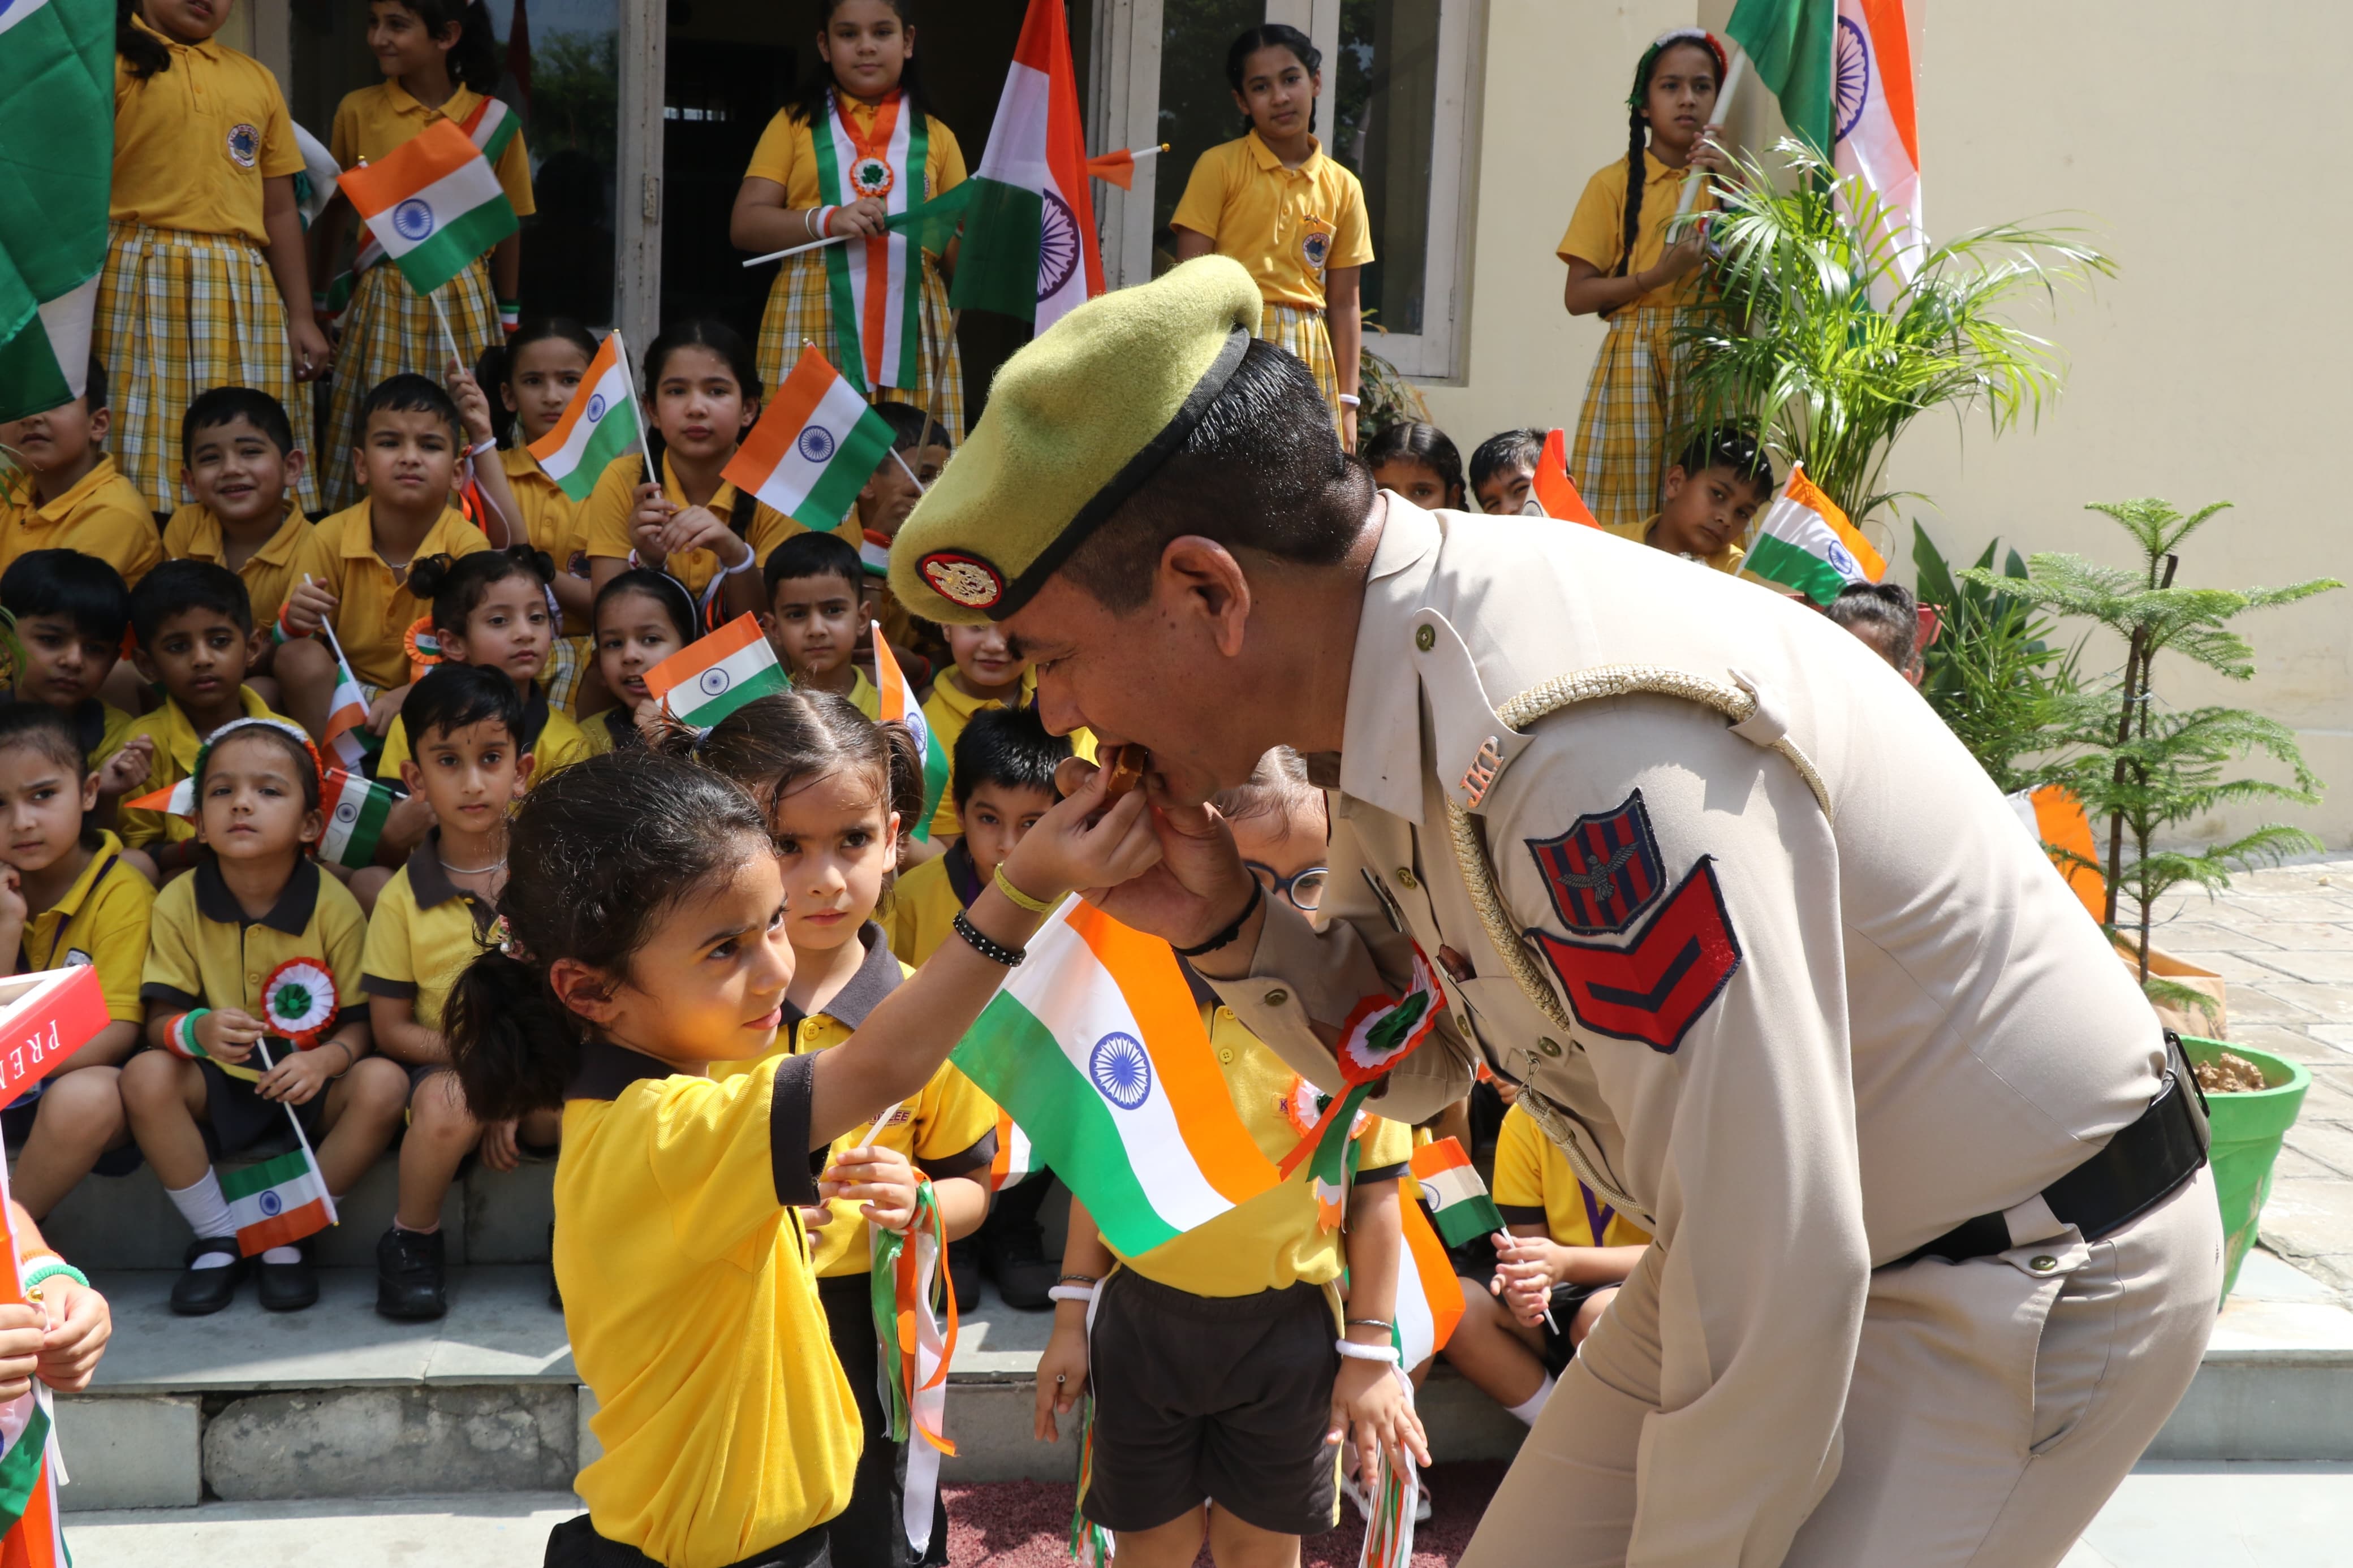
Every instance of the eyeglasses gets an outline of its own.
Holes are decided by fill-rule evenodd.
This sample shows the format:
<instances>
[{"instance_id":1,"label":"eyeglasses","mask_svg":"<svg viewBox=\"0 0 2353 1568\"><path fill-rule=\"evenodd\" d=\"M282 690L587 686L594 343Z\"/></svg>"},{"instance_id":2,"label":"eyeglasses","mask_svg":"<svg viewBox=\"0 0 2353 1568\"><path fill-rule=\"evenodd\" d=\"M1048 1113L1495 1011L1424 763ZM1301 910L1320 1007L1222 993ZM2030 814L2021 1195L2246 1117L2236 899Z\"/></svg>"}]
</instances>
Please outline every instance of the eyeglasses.
<instances>
[{"instance_id":1,"label":"eyeglasses","mask_svg":"<svg viewBox=\"0 0 2353 1568\"><path fill-rule=\"evenodd\" d=\"M1272 868L1255 861L1245 860L1244 864L1269 894L1283 898L1303 912L1312 913L1317 911L1329 875L1329 867L1321 865L1309 867L1288 878L1279 877Z\"/></svg>"}]
</instances>

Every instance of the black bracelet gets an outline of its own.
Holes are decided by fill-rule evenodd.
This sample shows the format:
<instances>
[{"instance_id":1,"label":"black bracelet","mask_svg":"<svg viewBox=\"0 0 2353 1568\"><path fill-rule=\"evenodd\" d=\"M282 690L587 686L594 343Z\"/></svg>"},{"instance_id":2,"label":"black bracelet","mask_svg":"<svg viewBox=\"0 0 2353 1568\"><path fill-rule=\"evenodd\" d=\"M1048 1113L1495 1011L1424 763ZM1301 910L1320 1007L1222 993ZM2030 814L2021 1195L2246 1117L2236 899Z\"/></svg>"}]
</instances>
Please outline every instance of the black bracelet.
<instances>
[{"instance_id":1,"label":"black bracelet","mask_svg":"<svg viewBox=\"0 0 2353 1568\"><path fill-rule=\"evenodd\" d=\"M1237 938L1242 927L1258 909L1263 898L1263 886L1253 875L1250 897L1241 910L1232 921L1205 942L1193 947L1174 949L1179 956L1189 959L1204 955L1228 945Z\"/></svg>"},{"instance_id":2,"label":"black bracelet","mask_svg":"<svg viewBox=\"0 0 2353 1568\"><path fill-rule=\"evenodd\" d=\"M965 912L958 910L952 921L954 931L983 958L1008 968L1019 965L1026 957L1026 950L1006 946L983 933L969 919Z\"/></svg>"}]
</instances>

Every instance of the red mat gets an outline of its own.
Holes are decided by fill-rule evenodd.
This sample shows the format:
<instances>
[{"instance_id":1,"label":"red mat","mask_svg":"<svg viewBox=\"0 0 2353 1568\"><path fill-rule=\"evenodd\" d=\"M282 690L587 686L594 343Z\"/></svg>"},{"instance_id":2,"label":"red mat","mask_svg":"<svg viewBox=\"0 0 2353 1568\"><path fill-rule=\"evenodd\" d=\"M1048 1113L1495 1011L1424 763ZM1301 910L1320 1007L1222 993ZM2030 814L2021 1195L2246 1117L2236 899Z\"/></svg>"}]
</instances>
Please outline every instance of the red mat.
<instances>
[{"instance_id":1,"label":"red mat","mask_svg":"<svg viewBox=\"0 0 2353 1568\"><path fill-rule=\"evenodd\" d=\"M1066 1541L1075 1496L1073 1486L1041 1482L1011 1482L944 1488L950 1523L949 1555L952 1568L1062 1568L1070 1563ZM1440 1464L1427 1474L1433 1500L1433 1518L1417 1528L1412 1568L1449 1568L1460 1559L1506 1467L1500 1462ZM1343 1500L1340 1527L1303 1542L1302 1568L1356 1568L1363 1526L1353 1507ZM1201 1568L1210 1568L1206 1547L1198 1561Z\"/></svg>"}]
</instances>

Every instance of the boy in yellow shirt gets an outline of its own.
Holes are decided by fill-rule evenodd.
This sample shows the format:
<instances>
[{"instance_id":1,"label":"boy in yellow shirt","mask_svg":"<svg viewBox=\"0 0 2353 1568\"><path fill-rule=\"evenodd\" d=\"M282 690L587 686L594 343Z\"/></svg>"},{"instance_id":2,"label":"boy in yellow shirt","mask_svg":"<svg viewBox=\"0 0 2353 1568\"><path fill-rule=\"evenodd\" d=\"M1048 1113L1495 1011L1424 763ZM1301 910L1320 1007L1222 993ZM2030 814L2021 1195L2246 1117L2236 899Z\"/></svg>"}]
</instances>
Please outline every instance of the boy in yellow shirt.
<instances>
[{"instance_id":1,"label":"boy in yellow shirt","mask_svg":"<svg viewBox=\"0 0 2353 1568\"><path fill-rule=\"evenodd\" d=\"M40 703L61 713L100 785L91 820L100 827L114 825L120 799L146 775L152 742L132 737L132 717L103 700L100 695L120 658L130 622L130 595L116 570L97 556L62 548L29 552L0 573L0 605L12 618L23 667L16 670L6 700Z\"/></svg>"},{"instance_id":2,"label":"boy in yellow shirt","mask_svg":"<svg viewBox=\"0 0 2353 1568\"><path fill-rule=\"evenodd\" d=\"M11 974L85 964L97 968L109 1024L1 1116L12 1141L22 1142L11 1181L15 1196L37 1217L44 1215L94 1168L109 1175L126 1174L141 1162L128 1134L117 1084L120 1065L137 1046L144 1011L139 994L154 893L144 878L124 861L113 834L84 829L85 813L95 802L96 785L79 744L60 713L37 703L0 706L0 810L10 828L0 847L0 953L12 955Z\"/></svg>"},{"instance_id":3,"label":"boy in yellow shirt","mask_svg":"<svg viewBox=\"0 0 2353 1568\"><path fill-rule=\"evenodd\" d=\"M864 622L861 607L862 571L857 551L835 533L805 531L785 540L768 555L764 573L771 611L763 620L768 638L797 689L828 691L849 699L870 721L879 717L880 695L873 682L851 661Z\"/></svg>"},{"instance_id":4,"label":"boy in yellow shirt","mask_svg":"<svg viewBox=\"0 0 2353 1568\"><path fill-rule=\"evenodd\" d=\"M1662 509L1635 524L1609 526L1609 531L1730 574L1738 574L1745 552L1742 544L1758 510L1770 501L1776 483L1771 463L1751 436L1726 426L1695 432L1664 478Z\"/></svg>"},{"instance_id":5,"label":"boy in yellow shirt","mask_svg":"<svg viewBox=\"0 0 2353 1568\"><path fill-rule=\"evenodd\" d=\"M240 718L276 717L245 679L251 657L267 640L256 633L245 586L237 574L219 563L174 559L150 574L132 595L132 619L139 647L132 657L142 676L166 693L159 708L133 721L128 734L149 742L149 767L134 792L139 797L169 789L192 773L199 749L220 727ZM194 820L161 810L130 808L122 812L122 839L161 879L192 868L199 858Z\"/></svg>"},{"instance_id":6,"label":"boy in yellow shirt","mask_svg":"<svg viewBox=\"0 0 2353 1568\"><path fill-rule=\"evenodd\" d=\"M435 553L459 557L491 548L489 540L451 506L465 428L457 405L440 385L422 375L404 374L391 376L369 393L362 410L362 439L349 458L367 493L363 500L318 524L317 542L325 559L324 577L295 587L287 601L278 667L285 709L315 738L322 738L338 677L333 653L319 631L330 625L369 706L369 731L383 737L409 689L412 674L403 638L427 608L407 584L413 563Z\"/></svg>"},{"instance_id":7,"label":"boy in yellow shirt","mask_svg":"<svg viewBox=\"0 0 2353 1568\"><path fill-rule=\"evenodd\" d=\"M305 467L305 454L296 447L289 415L276 398L248 387L224 385L200 394L190 405L182 425L183 483L196 499L174 511L164 532L164 551L168 557L217 563L236 574L244 584L253 621L266 629L276 625L286 598L305 578L324 579L328 570L313 528L293 498ZM264 640L249 663L248 675L267 676L274 661L275 641Z\"/></svg>"},{"instance_id":8,"label":"boy in yellow shirt","mask_svg":"<svg viewBox=\"0 0 2353 1568\"><path fill-rule=\"evenodd\" d=\"M149 500L119 472L112 456L102 449L111 421L106 369L94 354L89 362L83 396L50 409L0 424L0 445L20 455L30 468L29 480L0 497L0 572L28 552L44 549L74 549L109 562L128 584L132 584L164 558Z\"/></svg>"}]
</instances>

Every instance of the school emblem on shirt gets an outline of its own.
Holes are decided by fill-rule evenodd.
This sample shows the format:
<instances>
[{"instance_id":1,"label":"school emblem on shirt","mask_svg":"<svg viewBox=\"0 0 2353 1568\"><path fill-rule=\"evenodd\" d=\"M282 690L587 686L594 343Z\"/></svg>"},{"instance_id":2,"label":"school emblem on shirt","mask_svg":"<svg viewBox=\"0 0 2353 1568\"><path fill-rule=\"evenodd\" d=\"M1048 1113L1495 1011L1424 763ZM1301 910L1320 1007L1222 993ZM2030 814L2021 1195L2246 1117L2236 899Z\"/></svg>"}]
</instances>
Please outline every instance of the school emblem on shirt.
<instances>
[{"instance_id":1,"label":"school emblem on shirt","mask_svg":"<svg viewBox=\"0 0 2353 1568\"><path fill-rule=\"evenodd\" d=\"M974 555L959 552L944 551L929 553L918 561L918 573L939 595L963 607L983 609L994 605L1003 596L1004 585L1000 574L989 563Z\"/></svg>"},{"instance_id":2,"label":"school emblem on shirt","mask_svg":"<svg viewBox=\"0 0 2353 1568\"><path fill-rule=\"evenodd\" d=\"M589 561L584 550L575 550L570 556L566 568L569 574L576 578L586 579L592 574Z\"/></svg>"},{"instance_id":3,"label":"school emblem on shirt","mask_svg":"<svg viewBox=\"0 0 2353 1568\"><path fill-rule=\"evenodd\" d=\"M1319 271L1324 268L1330 247L1330 236L1320 230L1312 230L1304 236L1302 241L1302 251L1303 258L1310 268Z\"/></svg>"},{"instance_id":4,"label":"school emblem on shirt","mask_svg":"<svg viewBox=\"0 0 2353 1568\"><path fill-rule=\"evenodd\" d=\"M887 159L878 155L870 154L855 160L850 168L850 186L860 197L878 198L887 196L895 184L895 171Z\"/></svg>"},{"instance_id":5,"label":"school emblem on shirt","mask_svg":"<svg viewBox=\"0 0 2353 1568\"><path fill-rule=\"evenodd\" d=\"M256 127L249 123L238 123L227 133L227 150L233 162L242 168L250 169L256 166L259 143L259 134Z\"/></svg>"}]
</instances>

